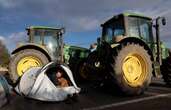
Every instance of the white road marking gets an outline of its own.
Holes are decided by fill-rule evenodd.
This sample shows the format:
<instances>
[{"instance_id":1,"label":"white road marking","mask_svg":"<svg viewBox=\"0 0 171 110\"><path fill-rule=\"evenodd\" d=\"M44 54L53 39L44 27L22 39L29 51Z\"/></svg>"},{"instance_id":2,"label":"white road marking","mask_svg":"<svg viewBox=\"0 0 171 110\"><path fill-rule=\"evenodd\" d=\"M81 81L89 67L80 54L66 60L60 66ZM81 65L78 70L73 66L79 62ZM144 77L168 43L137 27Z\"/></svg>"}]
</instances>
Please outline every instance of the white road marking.
<instances>
[{"instance_id":1,"label":"white road marking","mask_svg":"<svg viewBox=\"0 0 171 110\"><path fill-rule=\"evenodd\" d=\"M86 108L82 110L100 110L113 107L122 106L123 105L135 103L145 101L154 99L166 97L170 97L171 95L171 93L166 93L168 94L163 94L152 96L142 98L131 100L121 102L117 103L110 104L106 105L98 106L99 107Z\"/></svg>"}]
</instances>

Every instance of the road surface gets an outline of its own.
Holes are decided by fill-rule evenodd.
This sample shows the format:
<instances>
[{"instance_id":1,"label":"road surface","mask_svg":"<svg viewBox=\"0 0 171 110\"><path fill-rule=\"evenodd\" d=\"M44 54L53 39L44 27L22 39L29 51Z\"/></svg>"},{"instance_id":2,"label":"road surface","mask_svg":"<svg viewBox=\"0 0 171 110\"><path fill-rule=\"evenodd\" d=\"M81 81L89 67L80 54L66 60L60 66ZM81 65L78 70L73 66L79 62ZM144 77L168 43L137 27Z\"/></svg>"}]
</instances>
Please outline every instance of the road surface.
<instances>
[{"instance_id":1,"label":"road surface","mask_svg":"<svg viewBox=\"0 0 171 110\"><path fill-rule=\"evenodd\" d=\"M27 99L22 97L17 96L13 97L12 98L9 104L2 108L0 109L3 110L171 110L171 88L167 87L163 82L161 79L153 79L153 81L149 88L143 95L137 96L124 96L112 89L108 87L97 88L93 88L90 86L84 85L83 87L87 89L85 90L84 88L84 92L79 95L78 100L79 101L70 100L63 102L59 102L51 103L36 101L31 99Z\"/></svg>"}]
</instances>

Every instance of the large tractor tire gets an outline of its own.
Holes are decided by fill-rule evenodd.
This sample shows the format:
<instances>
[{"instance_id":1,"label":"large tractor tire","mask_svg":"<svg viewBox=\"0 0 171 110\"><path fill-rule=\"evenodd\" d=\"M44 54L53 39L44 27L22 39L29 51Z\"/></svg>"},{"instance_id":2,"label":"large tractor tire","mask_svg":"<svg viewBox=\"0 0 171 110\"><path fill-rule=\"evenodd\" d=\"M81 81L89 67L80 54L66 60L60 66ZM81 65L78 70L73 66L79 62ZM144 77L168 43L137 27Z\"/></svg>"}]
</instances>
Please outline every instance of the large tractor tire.
<instances>
[{"instance_id":1,"label":"large tractor tire","mask_svg":"<svg viewBox=\"0 0 171 110\"><path fill-rule=\"evenodd\" d=\"M11 79L13 84L15 85L19 79L23 74L26 71L30 68L33 67L42 66L48 63L49 61L47 57L41 52L37 50L33 49L24 49L26 50L22 50L11 57L9 65L9 73L10 79Z\"/></svg>"},{"instance_id":2,"label":"large tractor tire","mask_svg":"<svg viewBox=\"0 0 171 110\"><path fill-rule=\"evenodd\" d=\"M115 83L124 94L129 95L138 95L143 93L144 91L149 85L151 81L152 73L152 63L151 58L147 51L143 47L138 44L134 44L132 43L133 44L128 44L124 45L117 50L117 53L113 53L113 58L112 56L113 62L112 60L109 67L109 71L113 77Z\"/></svg>"},{"instance_id":3,"label":"large tractor tire","mask_svg":"<svg viewBox=\"0 0 171 110\"><path fill-rule=\"evenodd\" d=\"M161 72L163 76L163 78L167 85L171 86L171 55L168 56L170 57L167 57L164 61L163 59L163 63L161 67Z\"/></svg>"}]
</instances>

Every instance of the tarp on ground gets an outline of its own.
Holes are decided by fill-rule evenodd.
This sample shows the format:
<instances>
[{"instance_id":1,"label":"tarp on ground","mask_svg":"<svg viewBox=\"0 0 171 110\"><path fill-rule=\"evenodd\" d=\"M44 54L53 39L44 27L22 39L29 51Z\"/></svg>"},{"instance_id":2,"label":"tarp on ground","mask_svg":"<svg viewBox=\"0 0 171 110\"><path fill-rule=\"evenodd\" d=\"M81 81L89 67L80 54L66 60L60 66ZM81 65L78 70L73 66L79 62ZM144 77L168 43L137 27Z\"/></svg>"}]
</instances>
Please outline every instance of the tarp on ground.
<instances>
[{"instance_id":1,"label":"tarp on ground","mask_svg":"<svg viewBox=\"0 0 171 110\"><path fill-rule=\"evenodd\" d=\"M80 89L76 84L74 80L73 75L71 71L68 67L63 65L59 65L55 63L51 62L43 67L34 67L30 69L24 73L15 89L20 95L31 98L44 101L62 101L66 99L69 95L71 96L76 93L76 94L80 92ZM57 69L63 69L68 77L69 81L70 81L71 85L67 87L59 87L55 85L52 79L54 72L55 68L60 67ZM51 70L50 73L48 73L50 69Z\"/></svg>"}]
</instances>

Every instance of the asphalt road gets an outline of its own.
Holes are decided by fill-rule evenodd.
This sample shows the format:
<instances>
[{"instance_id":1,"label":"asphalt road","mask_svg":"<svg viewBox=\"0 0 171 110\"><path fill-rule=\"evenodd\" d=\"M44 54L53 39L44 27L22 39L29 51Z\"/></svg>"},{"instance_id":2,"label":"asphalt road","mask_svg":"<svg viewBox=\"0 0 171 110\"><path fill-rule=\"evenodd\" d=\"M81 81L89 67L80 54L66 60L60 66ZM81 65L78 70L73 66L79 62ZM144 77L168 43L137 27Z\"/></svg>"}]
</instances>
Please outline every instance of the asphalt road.
<instances>
[{"instance_id":1,"label":"asphalt road","mask_svg":"<svg viewBox=\"0 0 171 110\"><path fill-rule=\"evenodd\" d=\"M115 90L109 87L95 88L90 87L92 86L87 85L81 86L85 88L83 93L79 94L78 101L70 100L62 102L49 103L45 102L36 101L31 99L27 99L22 97L17 96L13 97L12 98L9 104L2 108L0 109L3 110L171 110L171 88L167 87L163 82L161 79L153 79L153 81L149 88L143 95L137 96L124 96Z\"/></svg>"}]
</instances>

